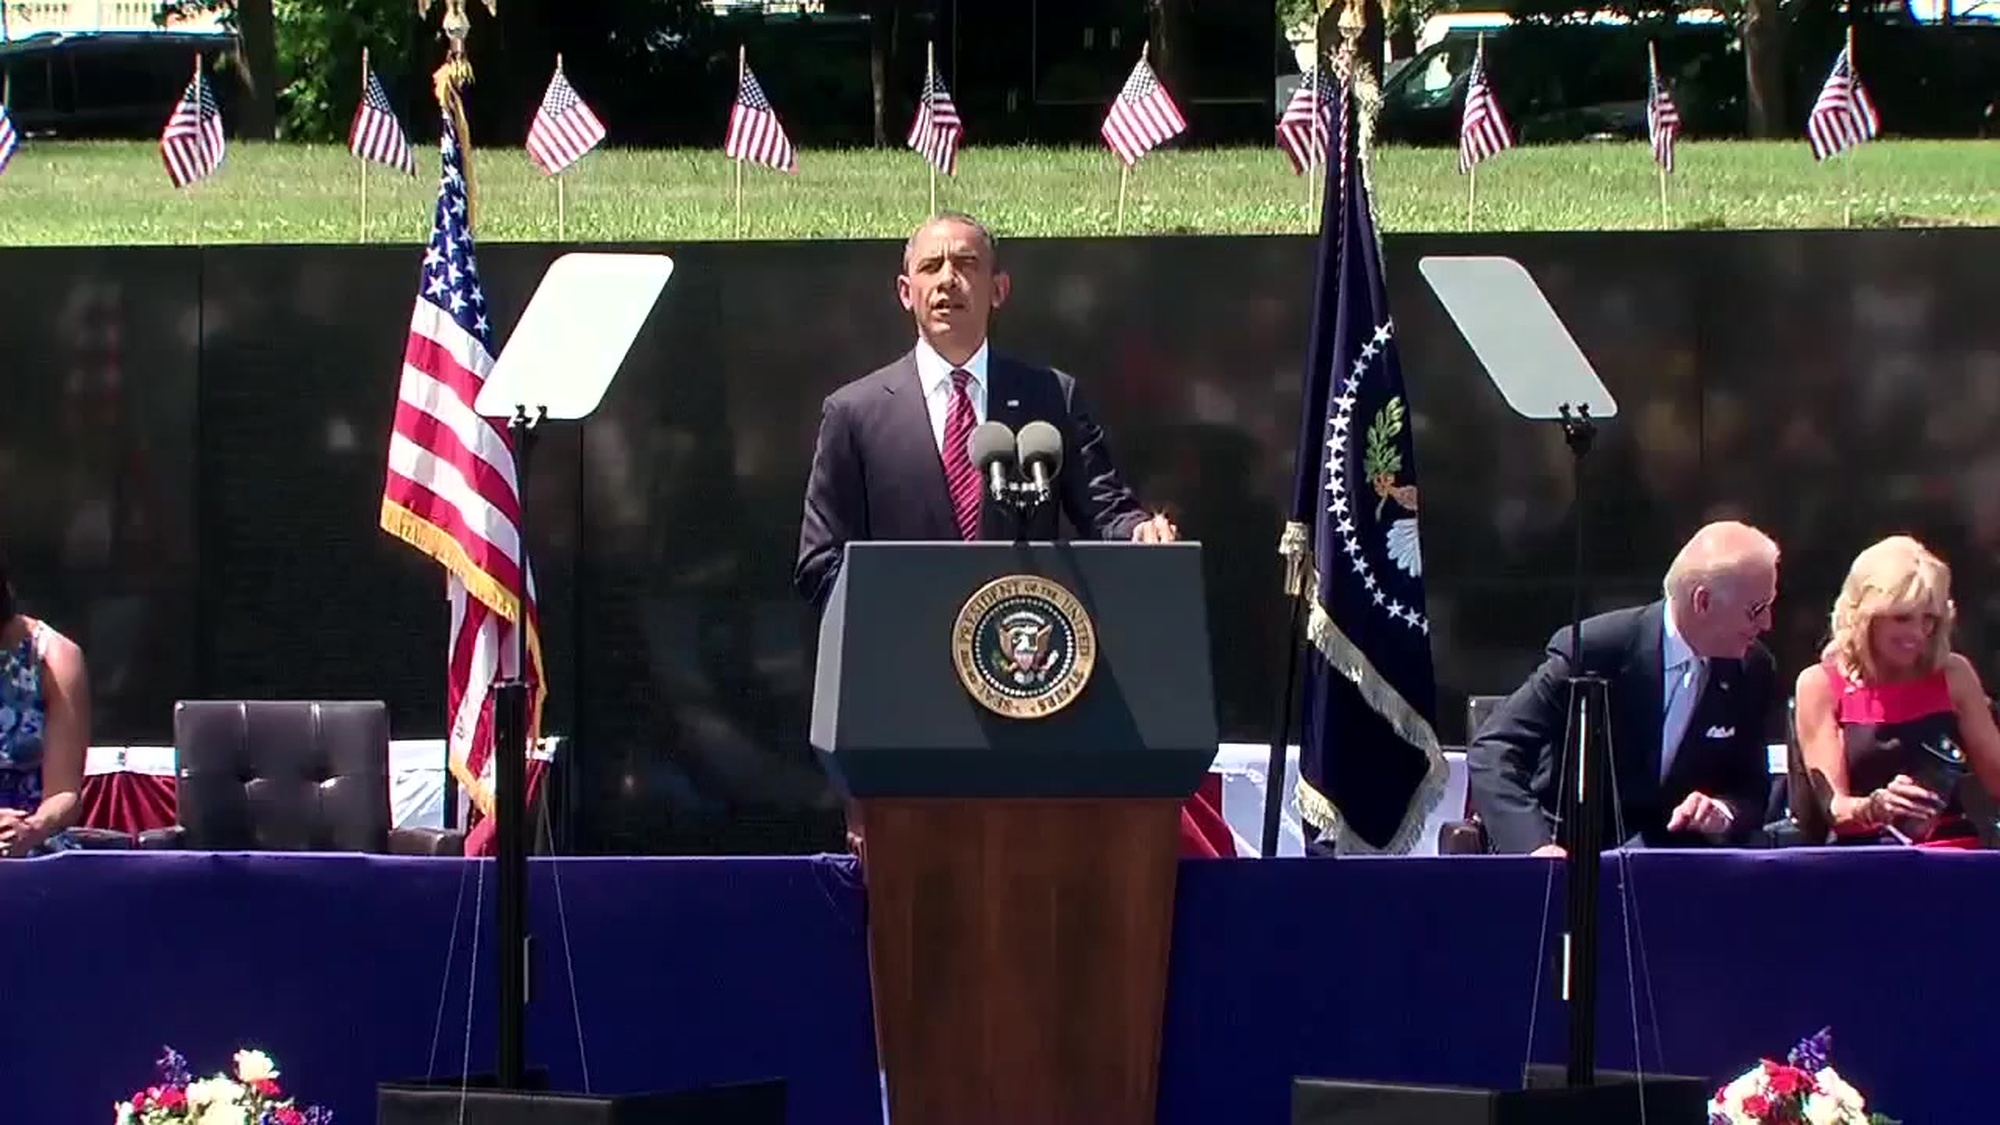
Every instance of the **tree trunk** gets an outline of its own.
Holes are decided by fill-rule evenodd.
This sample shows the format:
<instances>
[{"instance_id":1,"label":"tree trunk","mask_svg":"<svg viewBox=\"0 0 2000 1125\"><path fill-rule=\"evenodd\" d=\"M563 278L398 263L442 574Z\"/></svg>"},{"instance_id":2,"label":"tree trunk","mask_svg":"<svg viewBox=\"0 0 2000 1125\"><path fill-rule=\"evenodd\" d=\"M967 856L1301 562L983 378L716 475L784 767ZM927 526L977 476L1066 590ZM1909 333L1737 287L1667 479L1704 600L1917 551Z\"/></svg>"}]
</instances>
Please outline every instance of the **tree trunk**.
<instances>
[{"instance_id":1,"label":"tree trunk","mask_svg":"<svg viewBox=\"0 0 2000 1125\"><path fill-rule=\"evenodd\" d=\"M275 36L272 0L238 0L237 9L240 46L237 52L239 81L244 97L235 116L241 136L253 140L275 140L277 124L276 91L278 84Z\"/></svg>"},{"instance_id":2,"label":"tree trunk","mask_svg":"<svg viewBox=\"0 0 2000 1125\"><path fill-rule=\"evenodd\" d=\"M1186 96L1180 89L1185 83L1177 83L1180 49L1185 37L1182 0L1149 0L1149 63L1161 80L1174 90L1177 98L1184 100Z\"/></svg>"},{"instance_id":3,"label":"tree trunk","mask_svg":"<svg viewBox=\"0 0 2000 1125\"><path fill-rule=\"evenodd\" d=\"M887 145L887 93L889 58L891 52L896 0L871 0L869 6L870 62L873 144L879 148Z\"/></svg>"},{"instance_id":4,"label":"tree trunk","mask_svg":"<svg viewBox=\"0 0 2000 1125\"><path fill-rule=\"evenodd\" d=\"M1753 138L1774 138L1786 132L1786 96L1784 76L1784 49L1785 29L1777 0L1747 0L1743 40L1746 70L1747 132Z\"/></svg>"}]
</instances>

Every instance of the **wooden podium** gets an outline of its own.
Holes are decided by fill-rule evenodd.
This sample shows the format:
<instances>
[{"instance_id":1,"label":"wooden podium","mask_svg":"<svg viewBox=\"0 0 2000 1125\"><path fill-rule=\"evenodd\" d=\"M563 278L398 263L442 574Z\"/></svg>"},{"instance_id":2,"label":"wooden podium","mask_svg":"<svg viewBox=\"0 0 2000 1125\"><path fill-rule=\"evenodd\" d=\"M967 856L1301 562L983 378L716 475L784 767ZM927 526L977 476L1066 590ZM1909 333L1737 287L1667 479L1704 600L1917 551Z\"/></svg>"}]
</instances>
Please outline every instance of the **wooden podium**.
<instances>
[{"instance_id":1,"label":"wooden podium","mask_svg":"<svg viewBox=\"0 0 2000 1125\"><path fill-rule=\"evenodd\" d=\"M893 1125L1151 1125L1154 1119L1177 860L1179 811L1212 764L1217 745L1199 545L1111 544L851 543L821 625L811 740L846 793L863 844L876 1031Z\"/></svg>"}]
</instances>

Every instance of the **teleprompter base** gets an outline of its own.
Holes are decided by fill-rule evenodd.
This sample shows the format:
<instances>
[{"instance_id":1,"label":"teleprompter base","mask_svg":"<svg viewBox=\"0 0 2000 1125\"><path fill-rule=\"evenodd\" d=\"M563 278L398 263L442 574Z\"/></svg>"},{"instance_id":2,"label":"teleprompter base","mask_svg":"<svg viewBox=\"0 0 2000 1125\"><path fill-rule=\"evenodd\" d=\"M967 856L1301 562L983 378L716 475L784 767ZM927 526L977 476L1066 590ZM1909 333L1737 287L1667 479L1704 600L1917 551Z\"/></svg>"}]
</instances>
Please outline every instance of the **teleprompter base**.
<instances>
[{"instance_id":1,"label":"teleprompter base","mask_svg":"<svg viewBox=\"0 0 2000 1125\"><path fill-rule=\"evenodd\" d=\"M1706 1125L1710 1088L1705 1079L1647 1074L1642 1085L1613 1075L1599 1074L1600 1084L1581 1088L1535 1085L1519 1090L1486 1090L1474 1088L1402 1085L1299 1077L1293 1083L1291 1125L1638 1125L1642 1120L1640 1097L1643 1090L1645 1125Z\"/></svg>"},{"instance_id":2,"label":"teleprompter base","mask_svg":"<svg viewBox=\"0 0 2000 1125\"><path fill-rule=\"evenodd\" d=\"M529 1075L530 1090L497 1089L491 1075L476 1076L462 1087L456 1076L427 1081L381 1083L378 1087L378 1125L539 1125L786 1125L786 1085L781 1079L698 1088L693 1090L622 1095L597 1095L548 1091L545 1073Z\"/></svg>"}]
</instances>

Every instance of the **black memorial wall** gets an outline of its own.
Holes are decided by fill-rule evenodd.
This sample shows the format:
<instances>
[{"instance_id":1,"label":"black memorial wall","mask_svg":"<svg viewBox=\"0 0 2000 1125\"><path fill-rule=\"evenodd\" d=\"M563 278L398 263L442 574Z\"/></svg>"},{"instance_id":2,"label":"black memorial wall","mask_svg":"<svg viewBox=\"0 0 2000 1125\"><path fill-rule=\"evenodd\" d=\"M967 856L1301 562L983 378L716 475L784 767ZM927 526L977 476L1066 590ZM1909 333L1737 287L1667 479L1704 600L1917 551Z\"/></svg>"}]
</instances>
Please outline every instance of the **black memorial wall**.
<instances>
[{"instance_id":1,"label":"black memorial wall","mask_svg":"<svg viewBox=\"0 0 2000 1125\"><path fill-rule=\"evenodd\" d=\"M1958 568L1963 645L1993 677L1987 642L2000 618L1993 549L2000 544L2000 358L1986 286L2000 231L1403 236L1389 239L1390 282L1417 425L1425 558L1446 741L1461 737L1464 695L1509 690L1569 608L1568 456L1555 430L1511 416L1415 268L1425 253L1505 253L1531 270L1623 406L1594 454L1591 541L1599 606L1647 599L1675 545L1704 517L1736 513L1771 528L1786 549L1775 646L1788 670L1811 660L1844 565L1865 542L1904 529L1931 540ZM377 529L382 464L419 252L407 246L0 250L0 537L28 604L83 640L94 668L98 743L164 741L174 699L192 697L385 697L400 737L436 736L443 729L444 584L437 567ZM892 293L897 243L814 242L673 245L678 271L597 418L539 445L530 498L552 690L551 728L574 736L563 785L569 845L581 851L761 851L839 846L839 812L804 745L812 626L788 587L803 485L822 394L902 350L910 333ZM1292 467L1297 381L1312 280L1308 238L1189 238L1005 241L1017 288L997 331L1006 347L1077 372L1137 489L1205 543L1220 719L1230 740L1263 739L1282 653L1276 540ZM480 256L498 323L510 326L560 246L492 244Z\"/></svg>"}]
</instances>

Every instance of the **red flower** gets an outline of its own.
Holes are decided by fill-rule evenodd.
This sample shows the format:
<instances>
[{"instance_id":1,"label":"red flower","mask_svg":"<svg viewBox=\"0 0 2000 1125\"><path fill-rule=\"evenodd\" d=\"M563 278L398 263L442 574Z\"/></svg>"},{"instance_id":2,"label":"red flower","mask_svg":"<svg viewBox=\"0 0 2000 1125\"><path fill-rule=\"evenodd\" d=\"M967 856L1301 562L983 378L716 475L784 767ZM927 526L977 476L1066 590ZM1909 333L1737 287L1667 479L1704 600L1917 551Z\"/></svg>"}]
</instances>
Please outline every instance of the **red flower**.
<instances>
[{"instance_id":1,"label":"red flower","mask_svg":"<svg viewBox=\"0 0 2000 1125\"><path fill-rule=\"evenodd\" d=\"M281 1088L275 1079L265 1078L248 1083L251 1090L263 1097L269 1099L274 1099L281 1096Z\"/></svg>"},{"instance_id":2,"label":"red flower","mask_svg":"<svg viewBox=\"0 0 2000 1125\"><path fill-rule=\"evenodd\" d=\"M1787 1066L1771 1067L1767 1072L1767 1083L1773 1093L1780 1097L1787 1098L1803 1093L1811 1088L1811 1080L1799 1069Z\"/></svg>"},{"instance_id":3,"label":"red flower","mask_svg":"<svg viewBox=\"0 0 2000 1125\"><path fill-rule=\"evenodd\" d=\"M1743 1106L1745 1112L1754 1119L1762 1120L1771 1108L1771 1101L1762 1093L1749 1095L1744 1101Z\"/></svg>"},{"instance_id":4,"label":"red flower","mask_svg":"<svg viewBox=\"0 0 2000 1125\"><path fill-rule=\"evenodd\" d=\"M302 1113L292 1106L284 1106L275 1110L272 1116L275 1125L304 1125L305 1118Z\"/></svg>"},{"instance_id":5,"label":"red flower","mask_svg":"<svg viewBox=\"0 0 2000 1125\"><path fill-rule=\"evenodd\" d=\"M148 1107L150 1098L155 1094L157 1088L143 1089L133 1094L130 1100L134 1107L135 1111L143 1111Z\"/></svg>"},{"instance_id":6,"label":"red flower","mask_svg":"<svg viewBox=\"0 0 2000 1125\"><path fill-rule=\"evenodd\" d=\"M155 1088L149 1091L153 1104L163 1108L176 1109L186 1106L186 1097L183 1090L173 1087Z\"/></svg>"}]
</instances>

